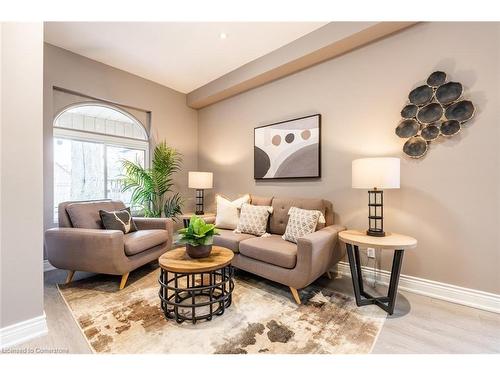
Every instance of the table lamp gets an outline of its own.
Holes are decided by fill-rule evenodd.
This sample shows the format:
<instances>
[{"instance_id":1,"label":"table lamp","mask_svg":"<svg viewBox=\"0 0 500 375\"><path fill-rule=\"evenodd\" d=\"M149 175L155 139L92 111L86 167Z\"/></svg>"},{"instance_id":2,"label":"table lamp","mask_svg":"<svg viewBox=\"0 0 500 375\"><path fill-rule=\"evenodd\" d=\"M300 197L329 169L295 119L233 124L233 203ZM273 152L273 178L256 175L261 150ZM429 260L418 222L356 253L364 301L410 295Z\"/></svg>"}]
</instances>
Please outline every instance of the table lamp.
<instances>
[{"instance_id":1,"label":"table lamp","mask_svg":"<svg viewBox=\"0 0 500 375\"><path fill-rule=\"evenodd\" d=\"M195 202L195 215L204 215L204 189L209 189L213 187L213 172L191 172L191 170L188 174L188 187L191 188L196 189Z\"/></svg>"},{"instance_id":2,"label":"table lamp","mask_svg":"<svg viewBox=\"0 0 500 375\"><path fill-rule=\"evenodd\" d=\"M364 189L368 189L369 227L367 231L367 235L381 237L385 236L383 224L383 193L382 189L392 189L400 187L400 158L378 157L376 158L367 158L357 159L352 162L352 188Z\"/></svg>"}]
</instances>

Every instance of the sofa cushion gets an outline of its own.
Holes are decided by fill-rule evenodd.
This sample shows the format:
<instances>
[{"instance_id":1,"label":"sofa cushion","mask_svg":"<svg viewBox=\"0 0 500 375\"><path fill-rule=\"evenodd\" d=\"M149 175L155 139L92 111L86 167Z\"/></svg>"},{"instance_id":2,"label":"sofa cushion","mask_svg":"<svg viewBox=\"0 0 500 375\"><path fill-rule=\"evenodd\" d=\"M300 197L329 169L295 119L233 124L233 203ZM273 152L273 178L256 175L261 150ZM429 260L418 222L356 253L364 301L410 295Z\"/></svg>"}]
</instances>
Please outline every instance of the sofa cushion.
<instances>
[{"instance_id":1,"label":"sofa cushion","mask_svg":"<svg viewBox=\"0 0 500 375\"><path fill-rule=\"evenodd\" d=\"M99 213L99 210L113 211L125 209L125 205L120 201L91 201L87 202L82 202L72 203L66 206L66 211L74 228L93 229L104 229Z\"/></svg>"},{"instance_id":2,"label":"sofa cushion","mask_svg":"<svg viewBox=\"0 0 500 375\"><path fill-rule=\"evenodd\" d=\"M271 235L267 237L258 237L241 241L239 245L239 250L242 255L251 258L278 266L291 269L295 267L297 255L297 245L293 243L286 241L279 235Z\"/></svg>"},{"instance_id":3,"label":"sofa cushion","mask_svg":"<svg viewBox=\"0 0 500 375\"><path fill-rule=\"evenodd\" d=\"M273 197L266 197L251 195L251 199L250 203L253 205L260 206L271 206L272 201Z\"/></svg>"},{"instance_id":4,"label":"sofa cushion","mask_svg":"<svg viewBox=\"0 0 500 375\"><path fill-rule=\"evenodd\" d=\"M255 237L251 234L239 233L235 233L231 230L222 229L218 229L219 235L214 236L213 240L215 245L225 247L232 250L233 252L238 253L239 251L239 245L240 241L246 240Z\"/></svg>"},{"instance_id":5,"label":"sofa cushion","mask_svg":"<svg viewBox=\"0 0 500 375\"><path fill-rule=\"evenodd\" d=\"M226 229L235 229L237 226L239 218L239 212L243 203L248 203L250 200L250 196L247 194L235 200L231 201L224 197L220 195L216 195L216 215L215 224L217 228Z\"/></svg>"},{"instance_id":6,"label":"sofa cushion","mask_svg":"<svg viewBox=\"0 0 500 375\"><path fill-rule=\"evenodd\" d=\"M274 198L272 202L273 212L270 219L270 227L271 233L275 234L284 235L289 218L288 213L290 208L294 206L302 209L313 210L320 210L324 216L325 214L325 201L322 199L294 198ZM323 228L326 225L318 223L316 230Z\"/></svg>"},{"instance_id":7,"label":"sofa cushion","mask_svg":"<svg viewBox=\"0 0 500 375\"><path fill-rule=\"evenodd\" d=\"M126 256L131 256L139 253L161 244L167 242L169 238L168 231L159 229L155 229L153 230L141 230L125 234L124 237L124 248Z\"/></svg>"}]
</instances>

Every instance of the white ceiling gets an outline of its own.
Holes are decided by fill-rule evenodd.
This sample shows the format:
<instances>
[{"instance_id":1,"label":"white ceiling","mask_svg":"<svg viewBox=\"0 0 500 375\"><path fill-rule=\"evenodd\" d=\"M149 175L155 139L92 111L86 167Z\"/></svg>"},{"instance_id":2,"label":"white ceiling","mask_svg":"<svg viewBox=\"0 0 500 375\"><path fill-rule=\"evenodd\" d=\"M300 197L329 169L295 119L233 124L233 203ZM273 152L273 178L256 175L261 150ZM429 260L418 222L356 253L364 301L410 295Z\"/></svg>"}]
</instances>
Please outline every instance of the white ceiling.
<instances>
[{"instance_id":1,"label":"white ceiling","mask_svg":"<svg viewBox=\"0 0 500 375\"><path fill-rule=\"evenodd\" d=\"M233 22L229 23L207 22L46 22L45 26L45 41L49 43L112 66L151 80L184 93L188 93L201 86L316 29L326 24L325 22ZM228 35L224 40L219 37L222 32Z\"/></svg>"}]
</instances>

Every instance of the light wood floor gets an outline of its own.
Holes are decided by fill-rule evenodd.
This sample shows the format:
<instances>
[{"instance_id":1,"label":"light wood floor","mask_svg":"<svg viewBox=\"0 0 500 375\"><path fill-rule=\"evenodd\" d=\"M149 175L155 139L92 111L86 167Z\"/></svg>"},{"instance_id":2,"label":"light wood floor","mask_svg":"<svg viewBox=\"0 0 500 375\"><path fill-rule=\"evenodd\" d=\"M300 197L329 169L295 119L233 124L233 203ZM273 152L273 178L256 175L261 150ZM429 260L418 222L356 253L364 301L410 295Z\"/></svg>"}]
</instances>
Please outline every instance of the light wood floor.
<instances>
[{"instance_id":1,"label":"light wood floor","mask_svg":"<svg viewBox=\"0 0 500 375\"><path fill-rule=\"evenodd\" d=\"M394 315L387 318L373 350L376 354L405 353L439 354L444 353L500 353L500 314L491 313L402 291L398 296L396 309ZM49 330L49 334L18 346L18 348L29 348L58 349L72 353L91 353L85 339L54 284L64 282L67 273L59 270L45 272L45 309ZM316 282L343 293L352 295L352 286L350 278L341 277L330 280L324 277ZM89 275L77 272L74 279L86 277ZM381 293L385 292L384 287L376 289Z\"/></svg>"}]
</instances>

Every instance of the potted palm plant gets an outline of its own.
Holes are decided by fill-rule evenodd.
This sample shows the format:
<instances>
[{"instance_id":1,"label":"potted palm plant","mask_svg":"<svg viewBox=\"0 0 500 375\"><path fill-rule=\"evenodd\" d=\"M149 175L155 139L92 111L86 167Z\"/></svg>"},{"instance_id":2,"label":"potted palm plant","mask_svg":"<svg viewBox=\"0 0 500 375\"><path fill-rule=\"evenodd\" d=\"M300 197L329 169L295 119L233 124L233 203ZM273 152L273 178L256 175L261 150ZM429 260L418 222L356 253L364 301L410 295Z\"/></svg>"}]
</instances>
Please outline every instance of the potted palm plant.
<instances>
[{"instance_id":1,"label":"potted palm plant","mask_svg":"<svg viewBox=\"0 0 500 375\"><path fill-rule=\"evenodd\" d=\"M144 168L140 164L125 160L120 160L124 169L124 175L122 191L132 190L131 205L135 208L140 208L146 217L170 217L175 220L178 215L182 213L181 209L183 200L179 193L173 193L173 175L180 170L182 162L182 156L174 148L168 147L164 141L156 146L154 150L151 168Z\"/></svg>"},{"instance_id":2,"label":"potted palm plant","mask_svg":"<svg viewBox=\"0 0 500 375\"><path fill-rule=\"evenodd\" d=\"M201 258L208 257L211 253L213 241L213 236L219 234L214 224L208 224L201 218L194 215L190 219L189 226L178 231L179 234L178 243L186 245L186 253L192 258Z\"/></svg>"}]
</instances>

